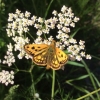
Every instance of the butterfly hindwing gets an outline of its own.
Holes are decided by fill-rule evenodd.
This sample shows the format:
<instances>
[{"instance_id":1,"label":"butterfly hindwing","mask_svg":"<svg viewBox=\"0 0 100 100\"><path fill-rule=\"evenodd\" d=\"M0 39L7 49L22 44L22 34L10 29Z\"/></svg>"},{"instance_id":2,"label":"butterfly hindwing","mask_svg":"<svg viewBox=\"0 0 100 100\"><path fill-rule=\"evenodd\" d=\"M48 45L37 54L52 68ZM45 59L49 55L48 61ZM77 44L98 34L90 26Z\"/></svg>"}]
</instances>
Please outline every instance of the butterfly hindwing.
<instances>
[{"instance_id":1,"label":"butterfly hindwing","mask_svg":"<svg viewBox=\"0 0 100 100\"><path fill-rule=\"evenodd\" d=\"M56 52L57 58L59 62L60 65L62 66L67 62L68 58L68 57L63 51L58 48L56 48Z\"/></svg>"},{"instance_id":2,"label":"butterfly hindwing","mask_svg":"<svg viewBox=\"0 0 100 100\"><path fill-rule=\"evenodd\" d=\"M53 55L51 59L51 56L49 60L50 62L48 66L55 70L57 70L61 68L67 61L68 60L68 56L61 50L59 48L55 48L55 52L51 55Z\"/></svg>"},{"instance_id":3,"label":"butterfly hindwing","mask_svg":"<svg viewBox=\"0 0 100 100\"><path fill-rule=\"evenodd\" d=\"M46 50L44 50L44 51L37 55L33 56L33 61L35 64L44 66L47 65L47 57Z\"/></svg>"},{"instance_id":4,"label":"butterfly hindwing","mask_svg":"<svg viewBox=\"0 0 100 100\"><path fill-rule=\"evenodd\" d=\"M61 68L61 64L60 66L59 62L57 58L57 55L54 54L53 56L53 60L52 58L51 61L50 65L49 65L52 69L57 70Z\"/></svg>"}]
</instances>

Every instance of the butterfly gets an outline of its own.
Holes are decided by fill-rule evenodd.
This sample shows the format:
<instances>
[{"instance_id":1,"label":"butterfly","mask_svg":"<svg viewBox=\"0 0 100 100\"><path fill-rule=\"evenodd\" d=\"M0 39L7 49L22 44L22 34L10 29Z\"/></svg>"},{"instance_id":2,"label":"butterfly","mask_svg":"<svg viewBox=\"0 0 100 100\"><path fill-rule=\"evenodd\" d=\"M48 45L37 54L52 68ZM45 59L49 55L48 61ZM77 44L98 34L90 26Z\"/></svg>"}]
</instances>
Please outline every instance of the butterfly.
<instances>
[{"instance_id":1,"label":"butterfly","mask_svg":"<svg viewBox=\"0 0 100 100\"><path fill-rule=\"evenodd\" d=\"M32 59L35 64L43 66L46 66L46 69L50 69L50 68L54 70L58 70L64 65L65 65L68 59L68 55L66 55L63 51L56 47L56 43L53 39L50 45L44 44L28 44L24 46L24 48L26 52L27 53L32 56Z\"/></svg>"}]
</instances>

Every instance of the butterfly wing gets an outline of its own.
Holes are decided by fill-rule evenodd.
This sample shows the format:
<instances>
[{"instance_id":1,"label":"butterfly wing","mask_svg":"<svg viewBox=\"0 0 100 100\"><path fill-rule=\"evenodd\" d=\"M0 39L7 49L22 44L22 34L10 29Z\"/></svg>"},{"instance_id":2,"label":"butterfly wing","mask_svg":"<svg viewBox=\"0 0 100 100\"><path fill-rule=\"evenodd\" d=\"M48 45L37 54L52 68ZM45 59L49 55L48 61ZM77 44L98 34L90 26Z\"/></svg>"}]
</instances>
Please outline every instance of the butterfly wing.
<instances>
[{"instance_id":1,"label":"butterfly wing","mask_svg":"<svg viewBox=\"0 0 100 100\"><path fill-rule=\"evenodd\" d=\"M53 70L57 70L61 68L61 67L58 60L56 55L54 53L53 58L51 58L49 59L50 63L47 63L47 68L52 68Z\"/></svg>"},{"instance_id":2,"label":"butterfly wing","mask_svg":"<svg viewBox=\"0 0 100 100\"><path fill-rule=\"evenodd\" d=\"M33 57L33 62L38 65L43 65L44 67L47 63L47 53L48 45L44 44L27 44L29 45L25 45L24 48L27 53Z\"/></svg>"},{"instance_id":3,"label":"butterfly wing","mask_svg":"<svg viewBox=\"0 0 100 100\"><path fill-rule=\"evenodd\" d=\"M25 51L30 55L33 57L33 61L35 64L44 66L47 65L46 69L47 67L47 69L52 68L53 70L57 70L61 68L67 61L68 60L68 56L61 50L60 49L55 47L55 42L56 41L52 42L50 46L45 44L29 44L24 46Z\"/></svg>"},{"instance_id":4,"label":"butterfly wing","mask_svg":"<svg viewBox=\"0 0 100 100\"><path fill-rule=\"evenodd\" d=\"M61 50L58 48L56 48L56 51L53 57L49 66L53 69L56 70L60 69L67 61L68 60L68 56Z\"/></svg>"},{"instance_id":5,"label":"butterfly wing","mask_svg":"<svg viewBox=\"0 0 100 100\"><path fill-rule=\"evenodd\" d=\"M58 48L56 48L56 52L57 58L61 66L62 66L66 63L68 59L68 55L66 55L63 51Z\"/></svg>"},{"instance_id":6,"label":"butterfly wing","mask_svg":"<svg viewBox=\"0 0 100 100\"><path fill-rule=\"evenodd\" d=\"M44 66L47 65L47 55L46 50L40 53L41 54L36 55L33 57L33 61L35 64Z\"/></svg>"}]
</instances>

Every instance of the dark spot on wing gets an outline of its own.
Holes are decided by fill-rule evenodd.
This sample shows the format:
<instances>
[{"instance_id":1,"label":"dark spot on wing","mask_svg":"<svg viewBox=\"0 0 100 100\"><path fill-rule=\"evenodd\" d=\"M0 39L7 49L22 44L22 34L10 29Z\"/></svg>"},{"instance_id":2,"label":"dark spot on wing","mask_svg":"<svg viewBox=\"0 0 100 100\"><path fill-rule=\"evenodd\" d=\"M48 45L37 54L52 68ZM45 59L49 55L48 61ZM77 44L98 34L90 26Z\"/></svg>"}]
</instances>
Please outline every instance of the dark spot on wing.
<instances>
[{"instance_id":1,"label":"dark spot on wing","mask_svg":"<svg viewBox=\"0 0 100 100\"><path fill-rule=\"evenodd\" d=\"M27 51L29 52L31 56L35 56L34 55L31 51Z\"/></svg>"},{"instance_id":2,"label":"dark spot on wing","mask_svg":"<svg viewBox=\"0 0 100 100\"><path fill-rule=\"evenodd\" d=\"M29 48L29 46L26 46L26 48Z\"/></svg>"},{"instance_id":3,"label":"dark spot on wing","mask_svg":"<svg viewBox=\"0 0 100 100\"><path fill-rule=\"evenodd\" d=\"M34 45L31 49L35 49Z\"/></svg>"},{"instance_id":4,"label":"dark spot on wing","mask_svg":"<svg viewBox=\"0 0 100 100\"><path fill-rule=\"evenodd\" d=\"M63 54L61 54L61 57L63 57Z\"/></svg>"},{"instance_id":5,"label":"dark spot on wing","mask_svg":"<svg viewBox=\"0 0 100 100\"><path fill-rule=\"evenodd\" d=\"M41 46L37 47L37 48L41 48L39 47Z\"/></svg>"},{"instance_id":6,"label":"dark spot on wing","mask_svg":"<svg viewBox=\"0 0 100 100\"><path fill-rule=\"evenodd\" d=\"M35 51L38 51L36 48Z\"/></svg>"}]
</instances>

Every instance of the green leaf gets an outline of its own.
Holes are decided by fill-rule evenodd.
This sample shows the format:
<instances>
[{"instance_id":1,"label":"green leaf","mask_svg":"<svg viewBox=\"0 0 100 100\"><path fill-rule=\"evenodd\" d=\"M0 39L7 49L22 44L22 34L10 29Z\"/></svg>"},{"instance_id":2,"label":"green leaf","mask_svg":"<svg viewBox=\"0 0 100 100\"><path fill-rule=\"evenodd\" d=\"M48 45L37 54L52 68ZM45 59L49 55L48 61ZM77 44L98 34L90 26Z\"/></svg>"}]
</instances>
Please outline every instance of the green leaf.
<instances>
[{"instance_id":1,"label":"green leaf","mask_svg":"<svg viewBox=\"0 0 100 100\"><path fill-rule=\"evenodd\" d=\"M84 75L80 76L80 77L69 80L65 81L67 82L71 82L77 80L81 80L86 78L90 76L88 75Z\"/></svg>"},{"instance_id":2,"label":"green leaf","mask_svg":"<svg viewBox=\"0 0 100 100\"><path fill-rule=\"evenodd\" d=\"M76 66L80 67L84 67L84 65L80 63L71 61L68 61L67 64Z\"/></svg>"},{"instance_id":3,"label":"green leaf","mask_svg":"<svg viewBox=\"0 0 100 100\"><path fill-rule=\"evenodd\" d=\"M84 93L89 94L90 92L82 87L76 85L69 82L65 82L68 84L72 86L78 90ZM91 100L95 100L95 98L91 95L90 94ZM74 99L77 100L79 99Z\"/></svg>"}]
</instances>

